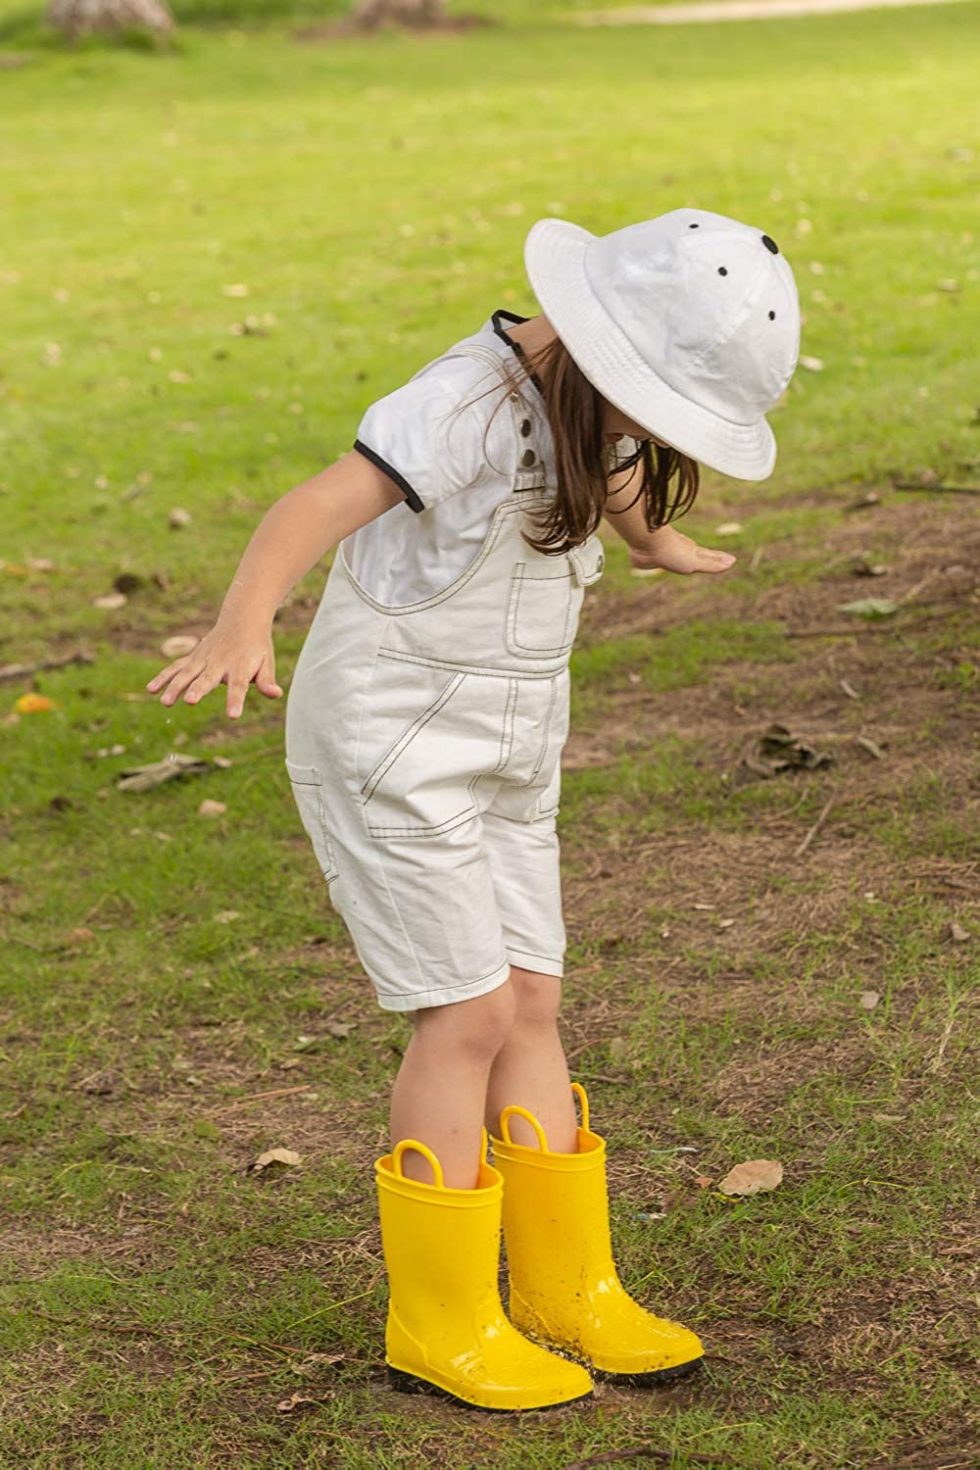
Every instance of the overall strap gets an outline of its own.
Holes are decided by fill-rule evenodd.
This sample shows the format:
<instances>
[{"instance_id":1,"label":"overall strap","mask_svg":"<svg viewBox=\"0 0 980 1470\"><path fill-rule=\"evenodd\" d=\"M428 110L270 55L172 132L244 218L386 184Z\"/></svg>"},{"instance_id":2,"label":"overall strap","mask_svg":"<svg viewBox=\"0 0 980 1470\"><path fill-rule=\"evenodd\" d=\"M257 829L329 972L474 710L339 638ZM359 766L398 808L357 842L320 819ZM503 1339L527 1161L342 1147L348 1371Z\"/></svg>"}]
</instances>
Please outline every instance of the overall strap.
<instances>
[{"instance_id":1,"label":"overall strap","mask_svg":"<svg viewBox=\"0 0 980 1470\"><path fill-rule=\"evenodd\" d=\"M468 342L455 349L454 355L461 354L483 361L495 371L508 389L508 400L514 432L518 447L518 466L514 476L513 487L514 492L541 492L547 488L543 459L534 434L535 419L529 403L519 390L515 389L500 354L482 343Z\"/></svg>"}]
</instances>

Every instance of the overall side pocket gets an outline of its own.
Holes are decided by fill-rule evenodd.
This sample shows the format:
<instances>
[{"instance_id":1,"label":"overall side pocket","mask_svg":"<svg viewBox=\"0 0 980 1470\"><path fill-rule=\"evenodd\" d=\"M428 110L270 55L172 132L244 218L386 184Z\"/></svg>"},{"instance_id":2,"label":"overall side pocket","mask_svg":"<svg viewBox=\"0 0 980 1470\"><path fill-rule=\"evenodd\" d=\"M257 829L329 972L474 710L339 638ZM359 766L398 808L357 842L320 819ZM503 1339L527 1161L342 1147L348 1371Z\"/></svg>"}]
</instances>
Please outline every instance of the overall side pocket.
<instances>
[{"instance_id":1,"label":"overall side pocket","mask_svg":"<svg viewBox=\"0 0 980 1470\"><path fill-rule=\"evenodd\" d=\"M539 570L538 563L518 562L512 570L506 615L505 637L508 650L517 656L534 658L562 656L570 651L574 638L578 602L581 597L574 583L568 560L562 559L559 570Z\"/></svg>"},{"instance_id":2,"label":"overall side pocket","mask_svg":"<svg viewBox=\"0 0 980 1470\"><path fill-rule=\"evenodd\" d=\"M322 779L319 769L315 766L300 764L286 757L285 764L293 794L302 823L311 841L324 878L328 884L339 876L333 848L327 833L321 789Z\"/></svg>"}]
</instances>

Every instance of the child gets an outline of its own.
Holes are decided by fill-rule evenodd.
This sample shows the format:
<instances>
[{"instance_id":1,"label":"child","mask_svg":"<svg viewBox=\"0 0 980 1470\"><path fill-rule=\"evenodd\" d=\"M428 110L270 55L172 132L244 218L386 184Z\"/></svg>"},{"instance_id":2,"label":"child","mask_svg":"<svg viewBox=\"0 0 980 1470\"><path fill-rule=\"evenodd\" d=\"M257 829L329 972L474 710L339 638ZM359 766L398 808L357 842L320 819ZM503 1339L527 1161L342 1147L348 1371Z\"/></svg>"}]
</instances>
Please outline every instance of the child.
<instances>
[{"instance_id":1,"label":"child","mask_svg":"<svg viewBox=\"0 0 980 1470\"><path fill-rule=\"evenodd\" d=\"M764 479L774 467L775 440L764 416L789 384L799 352L799 304L791 269L768 234L713 212L682 208L598 238L563 220L540 219L526 238L525 265L542 313L529 319L502 310L365 412L353 450L272 505L247 547L212 631L146 685L166 704L195 701L225 681L229 717L240 716L249 682L276 698L271 619L286 593L332 546L338 549L291 683L285 721L286 766L302 821L381 1008L410 1015L414 1027L390 1099L391 1151L375 1162L382 1243L390 1288L385 1353L396 1387L440 1392L471 1406L512 1410L539 1408L590 1396L593 1372L620 1382L658 1383L696 1367L703 1350L694 1332L642 1309L622 1288L611 1254L603 1138L591 1130L585 1089L570 1080L557 1026L565 947L556 828L562 747L568 731L568 663L585 588L603 574L602 515L627 542L633 566L721 574L735 558L699 547L667 523L695 500L699 461L740 479ZM511 1290L505 1317L497 1287L502 1222Z\"/></svg>"}]
</instances>

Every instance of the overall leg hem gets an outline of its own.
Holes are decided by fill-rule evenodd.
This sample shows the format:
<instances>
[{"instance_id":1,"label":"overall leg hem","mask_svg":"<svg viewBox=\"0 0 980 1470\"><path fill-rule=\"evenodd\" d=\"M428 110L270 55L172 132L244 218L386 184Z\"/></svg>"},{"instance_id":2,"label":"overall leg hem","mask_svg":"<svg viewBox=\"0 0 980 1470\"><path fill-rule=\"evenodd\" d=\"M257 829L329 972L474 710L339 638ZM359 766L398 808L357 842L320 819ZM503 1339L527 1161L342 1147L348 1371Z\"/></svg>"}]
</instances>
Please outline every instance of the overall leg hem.
<instances>
[{"instance_id":1,"label":"overall leg hem","mask_svg":"<svg viewBox=\"0 0 980 1470\"><path fill-rule=\"evenodd\" d=\"M490 973L470 982L411 993L376 991L378 1003L382 1009L403 1012L411 1012L423 1008L450 1004L474 998L497 989L508 980L510 975L511 961L508 957Z\"/></svg>"}]
</instances>

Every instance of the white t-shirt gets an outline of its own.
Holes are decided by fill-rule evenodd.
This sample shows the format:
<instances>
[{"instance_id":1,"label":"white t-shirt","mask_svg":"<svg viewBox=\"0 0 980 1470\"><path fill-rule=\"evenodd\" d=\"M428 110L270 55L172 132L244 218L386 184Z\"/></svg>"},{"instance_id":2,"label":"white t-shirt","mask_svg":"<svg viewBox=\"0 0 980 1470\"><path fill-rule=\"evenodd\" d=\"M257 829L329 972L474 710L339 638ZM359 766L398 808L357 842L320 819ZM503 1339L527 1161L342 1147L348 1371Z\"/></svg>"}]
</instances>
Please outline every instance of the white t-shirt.
<instances>
[{"instance_id":1,"label":"white t-shirt","mask_svg":"<svg viewBox=\"0 0 980 1470\"><path fill-rule=\"evenodd\" d=\"M353 575L373 597L389 606L402 606L435 595L453 582L479 553L497 505L511 494L521 448L507 407L496 410L507 388L487 363L457 350L471 340L497 350L505 363L524 360L520 347L505 336L504 322L519 323L528 319L502 309L495 312L478 332L460 341L416 372L406 383L370 406L360 422L354 447L399 484L414 515L406 517L397 505L356 530L342 542ZM541 456L546 490L556 492L553 443L540 387L532 377L520 385L532 419L531 441ZM633 450L634 441L624 438L616 446L615 460L626 457L621 445Z\"/></svg>"}]
</instances>

